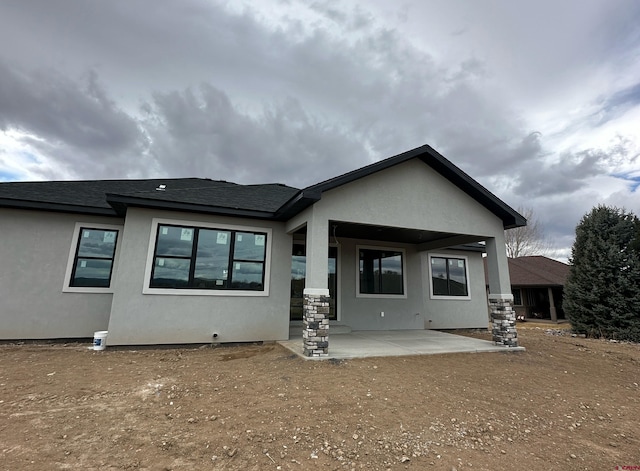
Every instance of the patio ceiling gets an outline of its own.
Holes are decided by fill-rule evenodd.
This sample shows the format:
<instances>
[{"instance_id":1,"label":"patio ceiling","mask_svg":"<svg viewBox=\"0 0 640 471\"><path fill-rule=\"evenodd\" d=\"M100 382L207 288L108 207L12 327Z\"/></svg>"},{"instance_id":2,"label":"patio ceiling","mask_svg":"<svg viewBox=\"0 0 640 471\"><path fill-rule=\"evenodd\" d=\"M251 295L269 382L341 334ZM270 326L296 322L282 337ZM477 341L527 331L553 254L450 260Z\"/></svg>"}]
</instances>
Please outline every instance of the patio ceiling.
<instances>
[{"instance_id":1,"label":"patio ceiling","mask_svg":"<svg viewBox=\"0 0 640 471\"><path fill-rule=\"evenodd\" d=\"M479 237L446 232L432 231L389 226L365 224L332 220L329 223L329 239L332 241L342 238L359 239L384 242L389 242L422 245L424 249L441 248L455 245L468 244L484 240ZM297 231L298 234L306 234L306 226Z\"/></svg>"},{"instance_id":2,"label":"patio ceiling","mask_svg":"<svg viewBox=\"0 0 640 471\"><path fill-rule=\"evenodd\" d=\"M416 244L450 238L457 234L450 233L395 227L354 223L350 222L330 221L330 237L359 239Z\"/></svg>"}]
</instances>

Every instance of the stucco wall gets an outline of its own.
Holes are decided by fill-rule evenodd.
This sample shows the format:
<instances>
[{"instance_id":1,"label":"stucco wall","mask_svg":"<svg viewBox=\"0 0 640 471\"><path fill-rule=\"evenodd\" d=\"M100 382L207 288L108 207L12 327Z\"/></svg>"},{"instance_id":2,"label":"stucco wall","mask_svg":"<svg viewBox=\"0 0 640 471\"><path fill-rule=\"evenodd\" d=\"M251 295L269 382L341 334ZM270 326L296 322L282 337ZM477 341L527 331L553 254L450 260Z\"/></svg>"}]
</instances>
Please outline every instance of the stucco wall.
<instances>
[{"instance_id":1,"label":"stucco wall","mask_svg":"<svg viewBox=\"0 0 640 471\"><path fill-rule=\"evenodd\" d=\"M401 164L323 193L321 200L314 205L314 216L361 223L476 235L490 237L503 232L502 221L490 211L421 161L411 160Z\"/></svg>"},{"instance_id":2,"label":"stucco wall","mask_svg":"<svg viewBox=\"0 0 640 471\"><path fill-rule=\"evenodd\" d=\"M348 239L341 239L339 250L339 285L340 303L339 307L340 323L348 325L354 330L424 329L422 298L422 285L420 258L414 247L410 245L382 243L378 241L371 241ZM375 246L405 250L406 282L406 296L370 297L357 296L357 280L359 276L358 246ZM384 311L384 318L380 313Z\"/></svg>"},{"instance_id":3,"label":"stucco wall","mask_svg":"<svg viewBox=\"0 0 640 471\"><path fill-rule=\"evenodd\" d=\"M488 327L488 309L481 253L465 251L441 250L436 251L437 255L464 257L468 263L469 278L468 283L470 295L468 299L431 299L431 280L429 274L429 254L435 252L417 252L413 245L384 243L373 241L341 239L339 247L339 269L338 273L339 287L338 311L339 315L338 324L345 324L356 330L442 329ZM404 249L406 258L406 297L394 296L369 298L357 296L358 260L357 246L378 246L388 248Z\"/></svg>"},{"instance_id":4,"label":"stucco wall","mask_svg":"<svg viewBox=\"0 0 640 471\"><path fill-rule=\"evenodd\" d=\"M121 248L120 265L114 287L115 291L109 325L108 345L200 343L212 342L212 332L218 332L218 342L238 342L288 339L291 256L291 236L285 233L283 223L172 212L165 212L134 208L129 208ZM241 227L248 226L272 229L271 242L270 296L196 295L163 294L143 294L143 287L149 282L145 278L145 269L149 249L153 218L173 219L183 221L225 224Z\"/></svg>"},{"instance_id":5,"label":"stucco wall","mask_svg":"<svg viewBox=\"0 0 640 471\"><path fill-rule=\"evenodd\" d=\"M489 323L488 310L488 303L485 284L484 270L481 253L464 251L438 250L430 254L445 255L456 257L466 257L468 262L470 299L431 299L431 282L429 275L429 252L421 253L422 270L424 281L424 312L425 328L430 329L483 328L487 328Z\"/></svg>"},{"instance_id":6,"label":"stucco wall","mask_svg":"<svg viewBox=\"0 0 640 471\"><path fill-rule=\"evenodd\" d=\"M123 224L120 219L69 214L9 209L0 209L0 339L40 339L93 337L93 332L107 329L112 297L111 293L75 293L63 292L64 278L71 246L74 245L73 234L77 222L112 224Z\"/></svg>"}]
</instances>

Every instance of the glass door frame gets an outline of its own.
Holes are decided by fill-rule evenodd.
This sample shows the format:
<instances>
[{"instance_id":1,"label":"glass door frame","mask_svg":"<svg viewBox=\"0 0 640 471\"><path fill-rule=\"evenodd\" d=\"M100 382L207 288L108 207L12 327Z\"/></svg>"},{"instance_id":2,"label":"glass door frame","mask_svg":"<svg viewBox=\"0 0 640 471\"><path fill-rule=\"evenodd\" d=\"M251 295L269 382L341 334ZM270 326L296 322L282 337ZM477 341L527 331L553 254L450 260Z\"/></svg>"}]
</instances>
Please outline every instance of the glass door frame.
<instances>
[{"instance_id":1,"label":"glass door frame","mask_svg":"<svg viewBox=\"0 0 640 471\"><path fill-rule=\"evenodd\" d=\"M332 301L335 317L330 317L330 321L335 322L340 320L340 281L341 277L340 268L340 244L329 243L328 260L335 260L334 268L335 272L335 281L332 288L329 278L328 285ZM299 284L294 288L294 271L296 268L294 265L294 257L296 256L293 252L297 246L302 246L306 248L306 241L302 240L292 242L292 267L291 269L290 308L289 318L290 322L297 322L302 320L302 312L300 311L299 317L293 318L293 309L302 310L302 292L303 288ZM298 280L306 279L306 249L305 252L305 270L304 277L299 277ZM330 270L330 265L328 268L328 275L331 275ZM331 257L333 251L335 256Z\"/></svg>"}]
</instances>

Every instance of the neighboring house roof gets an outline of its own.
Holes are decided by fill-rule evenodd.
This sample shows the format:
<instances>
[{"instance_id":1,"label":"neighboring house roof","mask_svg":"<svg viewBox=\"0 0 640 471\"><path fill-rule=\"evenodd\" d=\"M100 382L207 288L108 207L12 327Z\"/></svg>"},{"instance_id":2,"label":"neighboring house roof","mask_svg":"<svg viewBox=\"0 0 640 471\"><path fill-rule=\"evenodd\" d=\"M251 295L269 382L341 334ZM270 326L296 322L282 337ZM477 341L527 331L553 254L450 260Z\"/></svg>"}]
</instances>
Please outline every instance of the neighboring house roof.
<instances>
[{"instance_id":1,"label":"neighboring house roof","mask_svg":"<svg viewBox=\"0 0 640 471\"><path fill-rule=\"evenodd\" d=\"M0 206L28 209L34 209L120 216L124 215L128 206L234 215L269 219L286 220L320 200L324 192L415 158L419 159L488 209L502 220L505 229L526 225L526 219L429 146L426 145L311 186L301 190L281 184L245 185L199 178L136 180L105 180L38 182L14 182L0 183ZM165 191L157 191L158 185L166 185Z\"/></svg>"},{"instance_id":2,"label":"neighboring house roof","mask_svg":"<svg viewBox=\"0 0 640 471\"><path fill-rule=\"evenodd\" d=\"M508 260L510 278L512 286L563 286L569 273L570 266L561 262L542 256L522 256L524 257L510 258ZM485 279L488 279L486 259L485 260Z\"/></svg>"}]
</instances>

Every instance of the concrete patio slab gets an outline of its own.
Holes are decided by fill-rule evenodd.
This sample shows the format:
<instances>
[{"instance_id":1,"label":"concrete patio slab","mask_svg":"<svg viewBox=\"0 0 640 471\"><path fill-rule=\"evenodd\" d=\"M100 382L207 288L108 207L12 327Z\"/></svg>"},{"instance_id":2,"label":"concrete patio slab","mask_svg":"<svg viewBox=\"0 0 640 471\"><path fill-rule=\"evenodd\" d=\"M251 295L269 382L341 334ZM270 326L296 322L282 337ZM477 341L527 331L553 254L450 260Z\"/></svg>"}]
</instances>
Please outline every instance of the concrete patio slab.
<instances>
[{"instance_id":1,"label":"concrete patio slab","mask_svg":"<svg viewBox=\"0 0 640 471\"><path fill-rule=\"evenodd\" d=\"M329 333L329 355L325 357L308 357L303 355L303 346L302 335L290 336L289 340L277 342L304 359L318 360L329 359L347 359L392 356L423 355L457 353L506 352L525 351L524 347L511 348L495 345L494 342L431 330L400 330L396 331L354 331L347 333Z\"/></svg>"}]
</instances>

